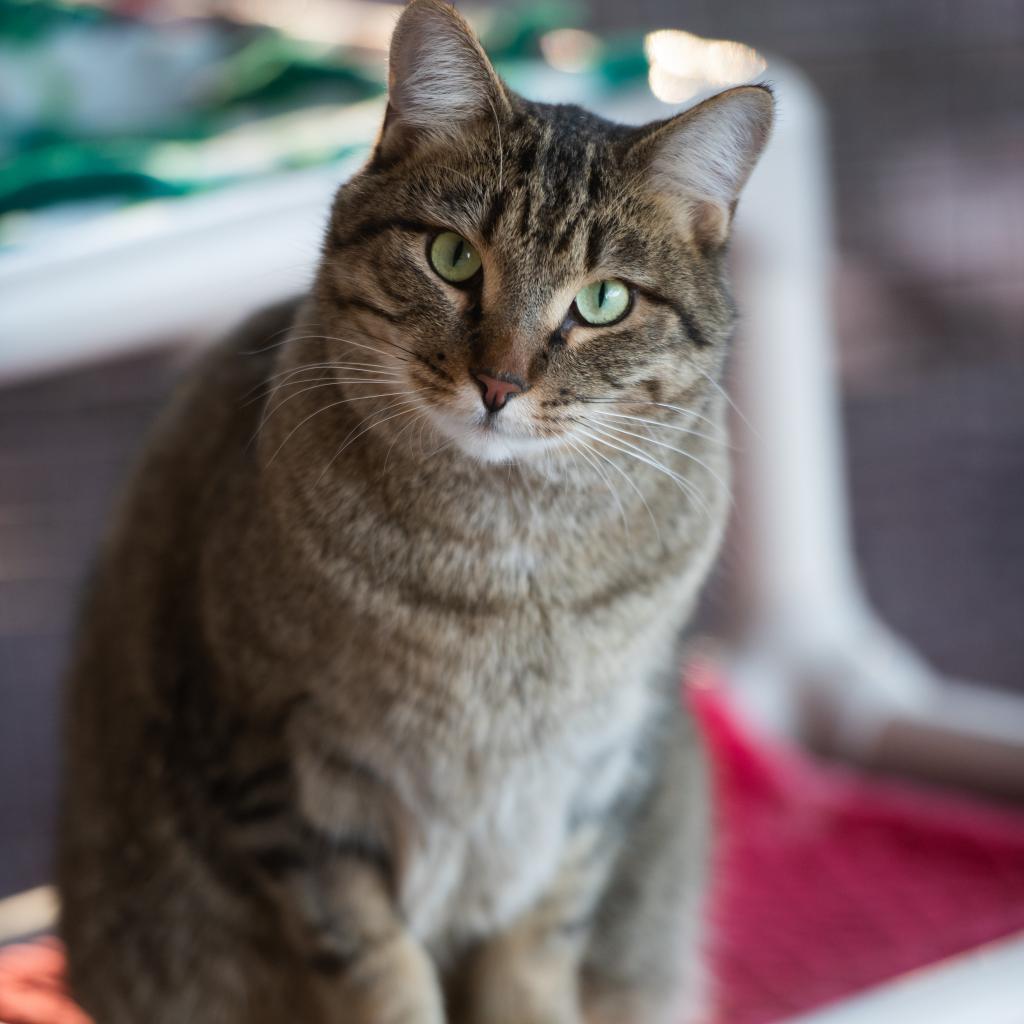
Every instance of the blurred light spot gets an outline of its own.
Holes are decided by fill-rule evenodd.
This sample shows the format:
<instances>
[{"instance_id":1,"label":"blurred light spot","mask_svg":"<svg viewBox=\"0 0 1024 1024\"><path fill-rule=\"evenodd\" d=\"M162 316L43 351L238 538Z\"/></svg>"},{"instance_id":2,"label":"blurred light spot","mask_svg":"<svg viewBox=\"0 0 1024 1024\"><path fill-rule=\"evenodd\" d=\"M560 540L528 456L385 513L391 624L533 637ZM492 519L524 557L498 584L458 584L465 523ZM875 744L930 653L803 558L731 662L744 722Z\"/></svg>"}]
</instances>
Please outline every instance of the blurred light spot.
<instances>
[{"instance_id":1,"label":"blurred light spot","mask_svg":"<svg viewBox=\"0 0 1024 1024\"><path fill-rule=\"evenodd\" d=\"M560 72L579 73L591 69L597 62L601 47L600 41L592 33L577 29L566 28L549 31L540 38L539 45L543 56L549 65Z\"/></svg>"},{"instance_id":2,"label":"blurred light spot","mask_svg":"<svg viewBox=\"0 0 1024 1024\"><path fill-rule=\"evenodd\" d=\"M767 62L756 50L743 44L731 41L706 39L680 30L662 30L647 34L643 47L650 66L649 77L650 88L656 97L666 103L681 103L705 91L737 85L753 80L767 69Z\"/></svg>"},{"instance_id":3,"label":"blurred light spot","mask_svg":"<svg viewBox=\"0 0 1024 1024\"><path fill-rule=\"evenodd\" d=\"M403 3L374 0L279 0L161 0L159 4L135 5L144 8L144 16L158 21L182 18L200 18L221 15L243 24L266 25L277 29L292 37L333 47L346 46L386 53L394 25L403 8ZM69 0L73 3L90 6L98 0ZM112 0L103 0L105 6L113 6Z\"/></svg>"}]
</instances>

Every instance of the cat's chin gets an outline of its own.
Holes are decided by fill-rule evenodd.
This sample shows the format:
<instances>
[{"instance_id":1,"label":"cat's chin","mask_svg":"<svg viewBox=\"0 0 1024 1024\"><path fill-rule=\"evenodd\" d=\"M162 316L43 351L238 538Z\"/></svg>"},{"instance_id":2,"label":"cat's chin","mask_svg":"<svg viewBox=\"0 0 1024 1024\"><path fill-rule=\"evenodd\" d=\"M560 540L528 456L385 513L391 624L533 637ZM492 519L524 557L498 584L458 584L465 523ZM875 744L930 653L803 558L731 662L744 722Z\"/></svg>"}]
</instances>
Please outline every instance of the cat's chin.
<instances>
[{"instance_id":1,"label":"cat's chin","mask_svg":"<svg viewBox=\"0 0 1024 1024\"><path fill-rule=\"evenodd\" d=\"M461 451L478 461L487 464L499 464L527 460L559 446L559 440L551 438L520 438L504 436L478 428L455 437L454 441Z\"/></svg>"},{"instance_id":2,"label":"cat's chin","mask_svg":"<svg viewBox=\"0 0 1024 1024\"><path fill-rule=\"evenodd\" d=\"M434 427L462 453L483 464L499 464L529 460L560 446L562 442L560 438L523 436L513 432L499 423L491 424L487 420L474 417L468 422L442 411L431 409L427 411Z\"/></svg>"}]
</instances>

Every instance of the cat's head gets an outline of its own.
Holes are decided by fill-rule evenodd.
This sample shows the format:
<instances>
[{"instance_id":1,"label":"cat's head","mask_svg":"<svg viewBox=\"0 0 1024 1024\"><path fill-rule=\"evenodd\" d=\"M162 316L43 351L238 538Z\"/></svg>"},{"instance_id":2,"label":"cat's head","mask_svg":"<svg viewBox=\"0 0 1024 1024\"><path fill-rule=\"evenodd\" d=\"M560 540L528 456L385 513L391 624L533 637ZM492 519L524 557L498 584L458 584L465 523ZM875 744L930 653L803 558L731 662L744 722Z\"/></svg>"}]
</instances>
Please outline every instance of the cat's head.
<instances>
[{"instance_id":1,"label":"cat's head","mask_svg":"<svg viewBox=\"0 0 1024 1024\"><path fill-rule=\"evenodd\" d=\"M352 340L348 355L382 367L397 427L402 409L419 412L464 451L486 462L525 457L582 436L592 412L618 409L641 416L672 406L698 405L720 360L734 318L721 267L736 201L770 133L774 102L767 88L734 88L668 120L637 128L613 124L573 106L554 106L524 101L499 79L469 26L442 0L412 0L399 20L391 43L388 110L372 159L364 170L340 190L333 211L316 291L320 315L335 338Z\"/></svg>"}]
</instances>

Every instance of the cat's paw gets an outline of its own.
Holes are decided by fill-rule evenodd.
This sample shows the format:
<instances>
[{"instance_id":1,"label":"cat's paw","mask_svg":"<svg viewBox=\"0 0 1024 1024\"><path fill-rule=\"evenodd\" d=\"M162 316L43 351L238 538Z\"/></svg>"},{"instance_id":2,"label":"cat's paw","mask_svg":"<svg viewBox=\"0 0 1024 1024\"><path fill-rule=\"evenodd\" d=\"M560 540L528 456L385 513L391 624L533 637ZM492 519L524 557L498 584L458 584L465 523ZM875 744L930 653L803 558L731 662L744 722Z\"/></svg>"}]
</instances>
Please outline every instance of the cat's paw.
<instances>
[{"instance_id":1,"label":"cat's paw","mask_svg":"<svg viewBox=\"0 0 1024 1024\"><path fill-rule=\"evenodd\" d=\"M330 994L331 1024L446 1024L442 994L433 965L424 950L409 937L402 935L370 951L339 977Z\"/></svg>"}]
</instances>

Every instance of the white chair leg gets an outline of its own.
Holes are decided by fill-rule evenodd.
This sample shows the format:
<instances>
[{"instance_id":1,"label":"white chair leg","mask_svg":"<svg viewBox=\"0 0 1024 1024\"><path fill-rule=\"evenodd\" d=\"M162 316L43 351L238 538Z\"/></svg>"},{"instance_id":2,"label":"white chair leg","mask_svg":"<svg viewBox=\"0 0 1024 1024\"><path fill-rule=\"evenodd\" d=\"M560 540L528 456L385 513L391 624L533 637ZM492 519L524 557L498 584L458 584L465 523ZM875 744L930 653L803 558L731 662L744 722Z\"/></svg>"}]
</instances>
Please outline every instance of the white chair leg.
<instances>
[{"instance_id":1,"label":"white chair leg","mask_svg":"<svg viewBox=\"0 0 1024 1024\"><path fill-rule=\"evenodd\" d=\"M834 753L868 761L886 743L890 759L901 760L890 734L894 725L911 725L919 735L951 731L983 746L1024 749L1024 702L988 690L942 682L924 661L874 615L863 595L853 557L845 483L831 292L834 253L825 120L821 104L810 86L794 70L774 64L771 71L779 96L779 126L748 186L738 219L739 295L744 325L736 360L738 388L736 402L748 422L739 424L746 500L739 529L745 536L744 582L750 586L754 614L744 646L731 671L743 701L764 721L785 733L803 734L824 715ZM1018 781L1024 788L1024 758Z\"/></svg>"}]
</instances>

